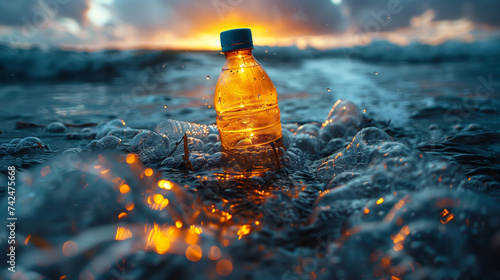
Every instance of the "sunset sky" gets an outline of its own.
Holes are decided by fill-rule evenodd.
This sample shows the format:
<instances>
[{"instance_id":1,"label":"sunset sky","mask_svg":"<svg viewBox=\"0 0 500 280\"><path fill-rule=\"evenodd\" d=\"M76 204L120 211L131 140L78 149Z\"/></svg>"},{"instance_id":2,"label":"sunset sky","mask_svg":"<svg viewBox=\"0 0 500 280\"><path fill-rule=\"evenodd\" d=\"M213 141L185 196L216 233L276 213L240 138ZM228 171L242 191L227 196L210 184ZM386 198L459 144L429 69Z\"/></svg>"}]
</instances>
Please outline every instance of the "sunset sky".
<instances>
[{"instance_id":1,"label":"sunset sky","mask_svg":"<svg viewBox=\"0 0 500 280\"><path fill-rule=\"evenodd\" d=\"M449 40L476 41L498 36L500 29L500 1L492 0L301 0L113 0L0 0L0 42L16 47L35 45L83 49L119 48L166 48L188 50L208 49L213 50L219 49L219 33L227 29L242 27L252 28L255 45L311 47L322 49L368 44L373 40L382 39L401 45L417 42L435 45Z\"/></svg>"}]
</instances>

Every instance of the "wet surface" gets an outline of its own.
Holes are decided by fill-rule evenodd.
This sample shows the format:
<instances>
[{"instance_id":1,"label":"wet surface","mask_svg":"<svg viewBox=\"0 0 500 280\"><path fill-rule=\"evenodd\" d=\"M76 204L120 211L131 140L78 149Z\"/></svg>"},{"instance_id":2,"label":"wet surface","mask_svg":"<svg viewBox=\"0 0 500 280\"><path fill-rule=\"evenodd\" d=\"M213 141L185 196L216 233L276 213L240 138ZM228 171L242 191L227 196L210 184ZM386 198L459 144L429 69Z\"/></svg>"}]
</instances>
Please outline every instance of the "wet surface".
<instances>
[{"instance_id":1,"label":"wet surface","mask_svg":"<svg viewBox=\"0 0 500 280\"><path fill-rule=\"evenodd\" d=\"M222 56L198 53L179 55L149 66L160 76L151 75L148 69L126 72L130 79L114 78L108 82L7 83L0 87L2 107L0 156L3 177L9 165L17 165L18 279L65 279L141 279L497 279L500 274L495 262L500 256L500 219L499 194L500 154L498 87L495 82L500 70L493 60L488 62L401 63L393 65L335 58L311 58L294 61L259 58L278 89L285 147L284 168L261 177L231 176L225 174L212 103L216 78L223 62ZM187 171L183 146L177 144L186 131L190 158L194 171ZM40 126L15 129L19 121Z\"/></svg>"}]
</instances>

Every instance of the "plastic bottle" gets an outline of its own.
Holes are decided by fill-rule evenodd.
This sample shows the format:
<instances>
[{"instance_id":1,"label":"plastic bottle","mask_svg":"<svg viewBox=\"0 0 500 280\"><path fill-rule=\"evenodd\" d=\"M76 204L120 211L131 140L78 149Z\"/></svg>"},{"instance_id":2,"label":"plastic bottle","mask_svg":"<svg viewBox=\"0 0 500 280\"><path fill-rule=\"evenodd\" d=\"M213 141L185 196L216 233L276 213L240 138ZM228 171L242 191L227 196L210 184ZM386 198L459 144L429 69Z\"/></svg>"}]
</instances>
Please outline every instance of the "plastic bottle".
<instances>
[{"instance_id":1,"label":"plastic bottle","mask_svg":"<svg viewBox=\"0 0 500 280\"><path fill-rule=\"evenodd\" d=\"M194 137L204 141L207 136L211 134L217 134L217 131L213 125L207 125L185 122L168 119L169 120L164 120L159 123L154 131L167 135L172 141L177 141L183 137L186 132L188 137Z\"/></svg>"},{"instance_id":2,"label":"plastic bottle","mask_svg":"<svg viewBox=\"0 0 500 280\"><path fill-rule=\"evenodd\" d=\"M277 94L275 87L261 65L254 57L252 53L253 45L251 30L246 28L244 29L234 29L225 31L220 34L222 51L225 55L226 60L218 80L215 93L214 102L217 115L217 124L220 134L222 149L229 161L228 165L233 166L235 171L248 171L254 173L277 170L281 167L280 159L284 152Z\"/></svg>"}]
</instances>

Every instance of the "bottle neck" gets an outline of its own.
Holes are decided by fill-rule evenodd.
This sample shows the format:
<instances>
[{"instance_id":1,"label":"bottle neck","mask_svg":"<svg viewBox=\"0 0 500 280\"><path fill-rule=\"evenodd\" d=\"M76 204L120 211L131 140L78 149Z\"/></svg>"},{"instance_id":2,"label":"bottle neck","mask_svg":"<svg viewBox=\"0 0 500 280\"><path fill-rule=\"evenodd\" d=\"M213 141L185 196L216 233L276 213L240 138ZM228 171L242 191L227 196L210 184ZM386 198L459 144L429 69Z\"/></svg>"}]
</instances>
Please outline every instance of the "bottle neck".
<instances>
[{"instance_id":1,"label":"bottle neck","mask_svg":"<svg viewBox=\"0 0 500 280\"><path fill-rule=\"evenodd\" d=\"M238 49L225 52L224 53L226 60L232 58L240 58L244 56L249 57L253 57L252 49L250 48L246 48L248 49Z\"/></svg>"},{"instance_id":2,"label":"bottle neck","mask_svg":"<svg viewBox=\"0 0 500 280\"><path fill-rule=\"evenodd\" d=\"M261 64L254 58L251 47L246 49L240 49L224 52L225 57L226 61L223 69L229 69L242 68L249 67L258 66Z\"/></svg>"}]
</instances>

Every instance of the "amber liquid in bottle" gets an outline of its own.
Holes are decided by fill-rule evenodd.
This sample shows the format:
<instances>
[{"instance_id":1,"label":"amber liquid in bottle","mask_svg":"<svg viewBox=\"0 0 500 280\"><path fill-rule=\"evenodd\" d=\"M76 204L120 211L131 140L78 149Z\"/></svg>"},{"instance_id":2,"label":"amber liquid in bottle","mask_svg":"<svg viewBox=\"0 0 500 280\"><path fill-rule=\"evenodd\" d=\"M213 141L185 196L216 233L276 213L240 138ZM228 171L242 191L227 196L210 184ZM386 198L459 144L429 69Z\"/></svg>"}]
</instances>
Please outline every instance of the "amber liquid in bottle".
<instances>
[{"instance_id":1,"label":"amber liquid in bottle","mask_svg":"<svg viewBox=\"0 0 500 280\"><path fill-rule=\"evenodd\" d=\"M216 88L214 102L217 115L217 125L220 132L221 144L230 168L234 167L234 171L250 172L254 174L261 174L266 171L273 171L279 169L281 165L280 160L284 151L280 119L280 111L278 105L277 92L272 82L258 61L253 57L252 49L239 49L225 52L226 62L220 74Z\"/></svg>"}]
</instances>

